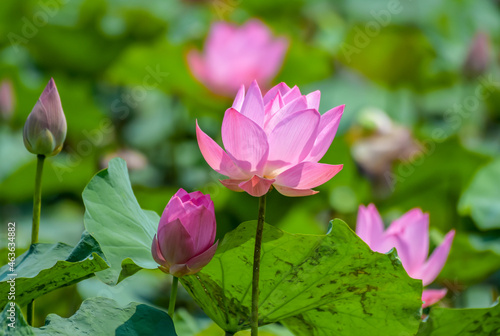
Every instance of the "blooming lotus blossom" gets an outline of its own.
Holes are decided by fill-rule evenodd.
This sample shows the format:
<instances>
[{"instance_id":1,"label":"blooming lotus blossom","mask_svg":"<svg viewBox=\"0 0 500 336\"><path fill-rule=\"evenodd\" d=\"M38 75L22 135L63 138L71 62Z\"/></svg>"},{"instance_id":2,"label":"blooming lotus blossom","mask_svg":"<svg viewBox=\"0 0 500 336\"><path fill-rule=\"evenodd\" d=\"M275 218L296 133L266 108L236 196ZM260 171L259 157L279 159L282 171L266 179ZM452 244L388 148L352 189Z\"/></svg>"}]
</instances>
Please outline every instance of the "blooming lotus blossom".
<instances>
[{"instance_id":1,"label":"blooming lotus blossom","mask_svg":"<svg viewBox=\"0 0 500 336\"><path fill-rule=\"evenodd\" d=\"M377 210L372 203L368 207L360 206L359 208L356 229L357 235L368 244L372 250L383 253L387 253L391 248L395 247L403 266L410 277L422 280L424 287L433 282L443 268L448 256L455 233L454 229L447 233L442 243L433 252L428 258L429 248L429 215L416 208L409 211L398 219L392 222L390 226L385 230L383 222ZM425 307L438 301L446 295L446 289L438 290L426 289L423 293L422 299Z\"/></svg>"},{"instance_id":2,"label":"blooming lotus blossom","mask_svg":"<svg viewBox=\"0 0 500 336\"><path fill-rule=\"evenodd\" d=\"M285 83L281 83L272 88L263 97L256 81L254 81L246 93L243 85L239 91L231 108L226 111L221 130L225 151L213 140L202 131L197 124L197 139L202 154L209 165L216 171L230 178L221 181L225 187L235 191L245 191L253 196L259 197L267 193L272 185L282 194L288 196L305 196L318 193L311 189L328 181L341 170L343 166L318 163L328 149L334 138L344 109L344 105L338 106L321 115L318 111L321 93L317 91L302 96L298 87L289 88Z\"/></svg>"},{"instance_id":3,"label":"blooming lotus blossom","mask_svg":"<svg viewBox=\"0 0 500 336\"><path fill-rule=\"evenodd\" d=\"M66 119L62 107L60 98L54 80L51 78L27 119L24 126L23 137L25 146L31 153L40 155L51 156L58 154L61 150L66 136L67 128Z\"/></svg>"},{"instance_id":4,"label":"blooming lotus blossom","mask_svg":"<svg viewBox=\"0 0 500 336\"><path fill-rule=\"evenodd\" d=\"M188 64L195 77L215 93L227 96L233 96L242 84L249 85L255 78L262 85L268 86L281 67L284 56L288 46L287 38L274 38L270 30L264 23L254 19L250 20L240 27L224 22L218 22L213 24L205 44L205 48L202 54L194 49L188 53Z\"/></svg>"},{"instance_id":5,"label":"blooming lotus blossom","mask_svg":"<svg viewBox=\"0 0 500 336\"><path fill-rule=\"evenodd\" d=\"M209 196L197 191L189 193L180 188L177 193L173 196L167 205L161 217L157 234L153 237L152 248L152 254L155 261L160 265L160 269L177 277L196 273L209 263L215 253L219 242L214 243L216 232L216 225L214 209L214 205Z\"/></svg>"}]
</instances>

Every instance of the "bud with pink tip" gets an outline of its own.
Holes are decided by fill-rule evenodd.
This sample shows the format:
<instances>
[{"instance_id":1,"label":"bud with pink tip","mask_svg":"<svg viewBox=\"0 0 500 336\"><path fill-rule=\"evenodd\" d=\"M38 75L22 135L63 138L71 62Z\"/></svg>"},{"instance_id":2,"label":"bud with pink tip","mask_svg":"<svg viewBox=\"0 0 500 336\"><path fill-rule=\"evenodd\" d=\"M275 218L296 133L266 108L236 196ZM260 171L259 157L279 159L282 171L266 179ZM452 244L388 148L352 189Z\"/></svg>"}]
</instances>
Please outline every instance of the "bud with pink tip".
<instances>
[{"instance_id":1,"label":"bud with pink tip","mask_svg":"<svg viewBox=\"0 0 500 336\"><path fill-rule=\"evenodd\" d=\"M214 243L216 232L216 223L213 203L209 195L205 195L199 191L188 193L181 188L171 199L167 205L161 217L157 233L153 239L152 248L152 254L155 261L159 264L161 270L176 277L197 273L210 262L216 251L219 242Z\"/></svg>"},{"instance_id":2,"label":"bud with pink tip","mask_svg":"<svg viewBox=\"0 0 500 336\"><path fill-rule=\"evenodd\" d=\"M61 150L66 137L67 128L66 119L62 107L60 97L53 78L51 78L27 119L24 128L23 136L25 146L31 153L39 155L52 156L58 154Z\"/></svg>"},{"instance_id":3,"label":"bud with pink tip","mask_svg":"<svg viewBox=\"0 0 500 336\"><path fill-rule=\"evenodd\" d=\"M366 242L372 250L382 253L388 252L391 248L395 247L403 266L410 277L422 280L424 286L431 284L439 274L446 263L455 234L454 229L447 233L442 243L428 257L429 249L429 215L416 208L409 211L394 222L385 230L382 219L375 206L371 204L367 207L359 206L356 230L357 235ZM427 289L422 293L423 307L433 304L443 298L446 294L446 289L438 290Z\"/></svg>"}]
</instances>

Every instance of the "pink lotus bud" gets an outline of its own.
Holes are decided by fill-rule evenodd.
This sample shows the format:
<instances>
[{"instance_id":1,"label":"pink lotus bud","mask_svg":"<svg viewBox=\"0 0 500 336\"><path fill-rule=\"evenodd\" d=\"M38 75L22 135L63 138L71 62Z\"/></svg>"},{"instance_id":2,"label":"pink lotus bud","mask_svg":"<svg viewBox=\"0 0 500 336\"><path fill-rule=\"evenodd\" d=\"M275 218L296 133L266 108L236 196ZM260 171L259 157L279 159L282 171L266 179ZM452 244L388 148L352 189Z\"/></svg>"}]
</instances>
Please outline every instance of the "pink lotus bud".
<instances>
[{"instance_id":1,"label":"pink lotus bud","mask_svg":"<svg viewBox=\"0 0 500 336\"><path fill-rule=\"evenodd\" d=\"M8 79L4 79L0 84L0 115L5 119L9 119L12 114L14 110L15 100L13 87L11 81Z\"/></svg>"},{"instance_id":2,"label":"pink lotus bud","mask_svg":"<svg viewBox=\"0 0 500 336\"><path fill-rule=\"evenodd\" d=\"M61 150L66 136L67 127L66 120L62 107L60 99L54 80L51 78L41 95L33 109L28 117L24 127L23 137L25 146L31 153L40 155L51 156L58 154Z\"/></svg>"},{"instance_id":3,"label":"pink lotus bud","mask_svg":"<svg viewBox=\"0 0 500 336\"><path fill-rule=\"evenodd\" d=\"M288 196L305 196L318 193L311 189L328 181L341 170L343 166L318 163L328 149L334 138L344 109L344 105L338 106L321 115L318 111L320 100L320 90L303 96L298 87L289 88L285 83L281 83L272 88L263 97L256 81L254 81L246 93L243 85L239 91L232 106L226 111L222 125L222 139L226 152L197 126L197 139L202 154L209 165L216 171L230 178L220 181L228 188L235 191L245 191L253 196L259 197L267 193L272 185L282 194Z\"/></svg>"},{"instance_id":4,"label":"pink lotus bud","mask_svg":"<svg viewBox=\"0 0 500 336\"><path fill-rule=\"evenodd\" d=\"M465 74L469 77L475 77L480 75L484 73L487 69L489 65L490 61L490 45L489 36L483 32L478 32L475 36L470 46L464 66Z\"/></svg>"},{"instance_id":5,"label":"pink lotus bud","mask_svg":"<svg viewBox=\"0 0 500 336\"><path fill-rule=\"evenodd\" d=\"M433 282L444 266L449 254L455 233L454 229L447 233L442 244L437 247L429 258L429 215L416 208L409 211L397 220L393 221L389 227L385 230L380 216L374 205L370 203L369 207L359 206L356 232L360 238L364 240L370 247L373 251L384 253L388 252L391 248L395 247L403 266L410 277L422 280L424 287ZM426 306L434 303L440 300L446 293L442 290L438 292L428 291L423 293L428 296L422 298ZM441 296L436 300L439 295Z\"/></svg>"},{"instance_id":6,"label":"pink lotus bud","mask_svg":"<svg viewBox=\"0 0 500 336\"><path fill-rule=\"evenodd\" d=\"M198 191L189 193L180 188L177 193L173 196L167 205L161 217L157 233L152 241L152 255L156 262L160 265L160 269L166 273L179 277L196 273L209 263L216 251L219 242L214 243L216 232L216 223L213 203L209 196Z\"/></svg>"},{"instance_id":7,"label":"pink lotus bud","mask_svg":"<svg viewBox=\"0 0 500 336\"><path fill-rule=\"evenodd\" d=\"M215 93L227 96L233 96L241 85L248 85L255 79L263 85L267 86L276 75L280 68L288 45L287 39L282 37L275 39L267 26L258 20L254 19L239 27L223 22L218 22L213 24L205 44L205 48L202 54L195 50L191 50L188 55L188 64L195 77Z\"/></svg>"}]
</instances>

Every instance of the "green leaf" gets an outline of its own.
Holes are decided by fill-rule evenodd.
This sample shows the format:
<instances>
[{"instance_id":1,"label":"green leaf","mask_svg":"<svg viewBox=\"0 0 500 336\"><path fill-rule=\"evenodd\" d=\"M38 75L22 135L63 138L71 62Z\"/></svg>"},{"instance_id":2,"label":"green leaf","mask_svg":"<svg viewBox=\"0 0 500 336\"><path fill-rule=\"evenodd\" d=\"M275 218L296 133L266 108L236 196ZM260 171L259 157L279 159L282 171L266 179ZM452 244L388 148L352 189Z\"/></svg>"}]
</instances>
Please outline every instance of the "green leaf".
<instances>
[{"instance_id":1,"label":"green leaf","mask_svg":"<svg viewBox=\"0 0 500 336\"><path fill-rule=\"evenodd\" d=\"M42 243L31 245L29 250L16 259L15 264L16 303L22 306L34 299L53 290L76 283L93 276L95 272L98 272L109 267L104 258L97 242L88 234L84 233L78 245L74 248L63 243L51 244L42 244ZM0 306L3 307L7 302L7 294L10 289L10 285L7 281L13 277L9 275L14 272L12 272L7 264L0 269Z\"/></svg>"},{"instance_id":2,"label":"green leaf","mask_svg":"<svg viewBox=\"0 0 500 336\"><path fill-rule=\"evenodd\" d=\"M143 268L154 269L158 267L151 254L151 246L153 237L156 232L160 217L155 212L142 210L133 193L129 178L126 164L124 160L117 158L110 161L108 169L103 170L94 176L83 192L83 200L86 208L84 220L85 228L98 242L110 266L107 270L97 273L97 277L107 284L114 285Z\"/></svg>"},{"instance_id":3,"label":"green leaf","mask_svg":"<svg viewBox=\"0 0 500 336\"><path fill-rule=\"evenodd\" d=\"M453 242L453 247L450 252L448 259L438 279L443 280L445 279L454 283L469 285L480 282L492 274L500 269L500 238L485 237L475 234L465 234L458 231Z\"/></svg>"},{"instance_id":4,"label":"green leaf","mask_svg":"<svg viewBox=\"0 0 500 336\"><path fill-rule=\"evenodd\" d=\"M30 336L35 335L32 329L25 320L22 312L18 305L16 304L11 305L12 300L11 302L7 303L4 308L0 315L0 335L21 336Z\"/></svg>"},{"instance_id":5,"label":"green leaf","mask_svg":"<svg viewBox=\"0 0 500 336\"><path fill-rule=\"evenodd\" d=\"M461 196L458 207L459 211L462 215L470 215L474 220L479 229L483 230L500 229L500 189L495 182L500 180L500 159L498 159L485 166L476 173L470 185Z\"/></svg>"},{"instance_id":6,"label":"green leaf","mask_svg":"<svg viewBox=\"0 0 500 336\"><path fill-rule=\"evenodd\" d=\"M300 330L296 335L333 335L321 326L331 322L339 328L354 328L353 321L357 322L356 332L385 333L416 333L420 319L421 295L422 283L409 277L394 254L385 255L373 252L343 221L335 220L330 233L326 235L289 234L269 225L265 226L261 261L259 316L261 325L283 320L293 330ZM225 237L212 261L199 273L181 278L181 282L207 314L224 330L234 332L248 328L250 312L252 260L256 222L245 222ZM329 310L319 318L328 317L328 320L318 320L317 313L322 309Z\"/></svg>"},{"instance_id":7,"label":"green leaf","mask_svg":"<svg viewBox=\"0 0 500 336\"><path fill-rule=\"evenodd\" d=\"M433 308L427 320L422 322L417 335L428 336L456 336L479 335L499 335L500 327L500 306L498 303L495 307L488 308L456 309L440 308Z\"/></svg>"},{"instance_id":8,"label":"green leaf","mask_svg":"<svg viewBox=\"0 0 500 336\"><path fill-rule=\"evenodd\" d=\"M430 222L432 227L438 229L444 233L453 228L459 228L459 217L457 213L448 210L457 206L458 196L469 182L475 171L481 166L490 161L489 157L469 151L463 147L458 138L454 137L441 142L433 142L431 137L425 144L425 153L411 162L403 162L396 165L391 173L385 175L386 181L394 187L394 191L387 200L381 202L379 209L382 213L395 207L399 209L409 209L417 207L430 214ZM450 162L460 162L459 165L450 164Z\"/></svg>"},{"instance_id":9,"label":"green leaf","mask_svg":"<svg viewBox=\"0 0 500 336\"><path fill-rule=\"evenodd\" d=\"M16 305L17 324L15 329L8 329L4 325L10 321L5 319L10 312L7 311L9 305L7 305L1 315L2 319L2 330L10 330L9 335L63 335L82 336L105 335L135 336L140 335L156 335L175 336L176 334L172 321L167 313L145 304L131 303L123 308L119 307L116 301L108 298L96 297L84 301L78 311L72 316L68 318L63 318L57 315L52 314L47 317L45 325L40 328L34 328L29 326L24 319L21 311Z\"/></svg>"}]
</instances>

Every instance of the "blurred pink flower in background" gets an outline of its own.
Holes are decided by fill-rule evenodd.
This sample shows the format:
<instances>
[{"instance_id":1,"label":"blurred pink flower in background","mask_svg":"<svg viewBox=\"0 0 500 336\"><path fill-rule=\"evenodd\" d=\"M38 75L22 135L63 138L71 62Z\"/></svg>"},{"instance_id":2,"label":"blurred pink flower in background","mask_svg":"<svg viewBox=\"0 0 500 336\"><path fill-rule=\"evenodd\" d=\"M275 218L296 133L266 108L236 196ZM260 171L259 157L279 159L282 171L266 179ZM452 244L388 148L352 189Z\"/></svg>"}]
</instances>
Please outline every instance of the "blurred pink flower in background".
<instances>
[{"instance_id":1,"label":"blurred pink flower in background","mask_svg":"<svg viewBox=\"0 0 500 336\"><path fill-rule=\"evenodd\" d=\"M429 258L429 215L416 208L409 211L395 221L385 230L382 219L375 206L371 204L366 207L362 205L359 208L356 229L358 236L369 245L372 250L382 253L387 253L391 248L395 247L403 266L410 277L422 280L423 286L427 286L434 281L441 271L448 257L455 233L454 229L447 233L442 243L433 252ZM437 290L425 289L422 298L424 302L423 307L427 307L443 298L446 294L446 289Z\"/></svg>"},{"instance_id":2,"label":"blurred pink flower in background","mask_svg":"<svg viewBox=\"0 0 500 336\"><path fill-rule=\"evenodd\" d=\"M288 46L288 40L283 37L275 38L267 26L259 20L253 19L239 27L225 22L214 23L211 28L202 53L192 49L188 54L188 64L194 76L214 93L227 96L233 96L242 84L248 86L255 78L264 88L268 86L281 68L284 56Z\"/></svg>"},{"instance_id":3,"label":"blurred pink flower in background","mask_svg":"<svg viewBox=\"0 0 500 336\"><path fill-rule=\"evenodd\" d=\"M4 119L10 119L15 107L15 102L14 91L12 83L9 79L3 79L0 83L0 116Z\"/></svg>"},{"instance_id":4,"label":"blurred pink flower in background","mask_svg":"<svg viewBox=\"0 0 500 336\"><path fill-rule=\"evenodd\" d=\"M199 191L188 193L181 188L169 201L161 217L157 234L153 237L152 248L152 254L155 261L159 264L161 270L174 276L179 277L196 273L209 263L216 251L219 242L214 243L216 232L216 222L213 202L209 195L205 195Z\"/></svg>"},{"instance_id":5,"label":"blurred pink flower in background","mask_svg":"<svg viewBox=\"0 0 500 336\"><path fill-rule=\"evenodd\" d=\"M225 151L197 126L197 139L202 154L207 162L213 169L230 178L220 181L228 188L235 191L245 191L253 196L259 197L267 193L272 185L282 194L288 196L305 196L318 193L312 189L328 181L341 170L343 166L318 163L327 151L334 138L344 109L344 105L333 108L322 115L318 112L320 100L320 91L315 91L307 95L302 95L298 87L289 88L285 83L281 83L270 89L263 98L258 84L254 80L246 93L243 85L239 91L232 106L225 113L221 131Z\"/></svg>"},{"instance_id":6,"label":"blurred pink flower in background","mask_svg":"<svg viewBox=\"0 0 500 336\"><path fill-rule=\"evenodd\" d=\"M421 152L418 145L409 128L398 124L392 121L386 113L376 108L368 108L363 111L359 118L358 124L351 127L350 135L354 140L351 147L351 153L355 161L360 165L364 172L374 179L377 178L386 183L386 174L390 172L395 161L409 161Z\"/></svg>"},{"instance_id":7,"label":"blurred pink flower in background","mask_svg":"<svg viewBox=\"0 0 500 336\"><path fill-rule=\"evenodd\" d=\"M464 65L464 72L469 78L478 76L484 73L488 69L491 57L490 56L491 51L490 40L489 36L484 32L478 32L474 37L469 48L467 56Z\"/></svg>"}]
</instances>

